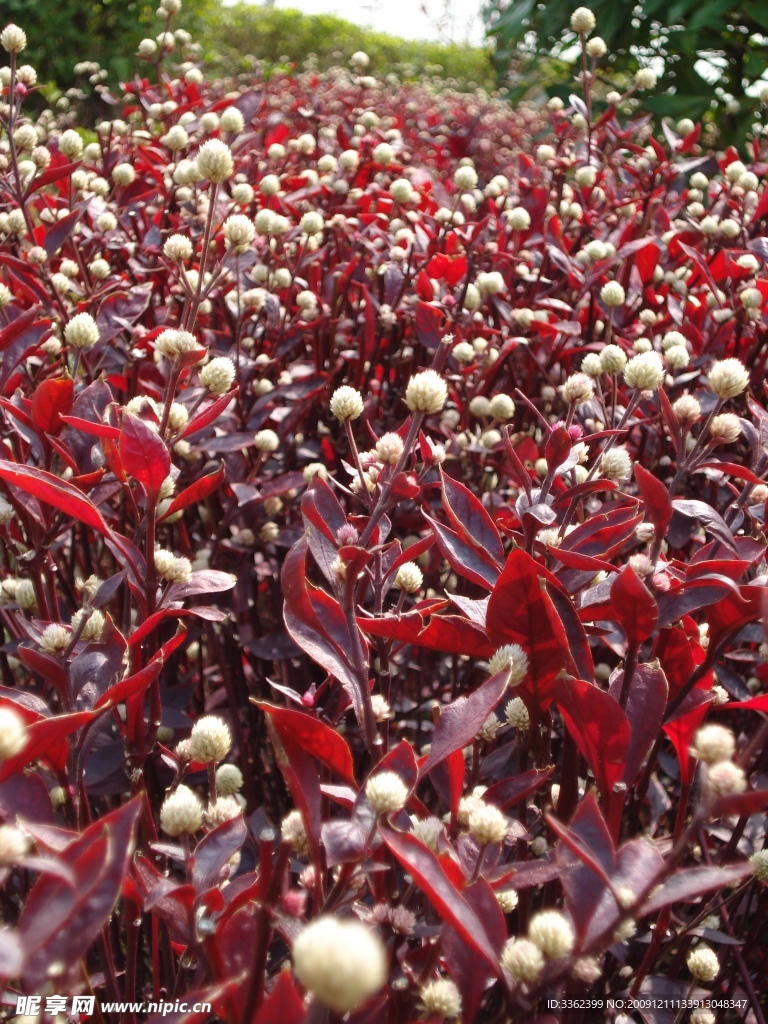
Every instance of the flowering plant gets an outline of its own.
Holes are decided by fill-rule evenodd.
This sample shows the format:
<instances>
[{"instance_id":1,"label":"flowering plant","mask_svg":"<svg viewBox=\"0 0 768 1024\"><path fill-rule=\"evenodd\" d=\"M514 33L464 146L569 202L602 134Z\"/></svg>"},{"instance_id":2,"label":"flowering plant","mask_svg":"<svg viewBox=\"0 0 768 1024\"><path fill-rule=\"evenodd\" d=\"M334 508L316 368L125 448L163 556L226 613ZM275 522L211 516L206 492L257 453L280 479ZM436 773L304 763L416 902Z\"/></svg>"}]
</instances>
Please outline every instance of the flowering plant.
<instances>
[{"instance_id":1,"label":"flowering plant","mask_svg":"<svg viewBox=\"0 0 768 1024\"><path fill-rule=\"evenodd\" d=\"M0 672L0 844L5 906L0 953L6 1000L40 991L209 1003L227 1024L333 1019L498 1021L539 1012L550 998L647 996L700 1002L699 1024L731 998L760 1020L768 853L764 847L768 744L764 617L768 455L764 147L756 140L747 159L699 152L699 128L654 139L643 116L623 117L626 95L593 112L594 21L584 8L573 15L584 53L580 95L542 110L370 78L361 52L348 71L207 83L173 22L179 0L162 0L163 30L138 48L147 76L128 83L86 146L71 111L24 116L35 70L21 63L26 34L11 24L0 35L9 63L2 76L0 352L2 582Z\"/></svg>"}]
</instances>

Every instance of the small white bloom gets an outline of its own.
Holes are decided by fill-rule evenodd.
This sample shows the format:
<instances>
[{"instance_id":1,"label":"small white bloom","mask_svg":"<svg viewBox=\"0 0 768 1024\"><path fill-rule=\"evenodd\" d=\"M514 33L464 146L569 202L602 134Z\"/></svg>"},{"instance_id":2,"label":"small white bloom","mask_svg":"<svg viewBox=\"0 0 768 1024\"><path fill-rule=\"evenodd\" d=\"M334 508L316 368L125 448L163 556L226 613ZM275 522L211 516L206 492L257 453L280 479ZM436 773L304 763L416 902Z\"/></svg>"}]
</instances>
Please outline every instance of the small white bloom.
<instances>
[{"instance_id":1,"label":"small white bloom","mask_svg":"<svg viewBox=\"0 0 768 1024\"><path fill-rule=\"evenodd\" d=\"M720 967L718 957L712 949L702 944L690 952L687 958L687 968L695 979L708 982L713 981L719 972Z\"/></svg>"},{"instance_id":2,"label":"small white bloom","mask_svg":"<svg viewBox=\"0 0 768 1024\"><path fill-rule=\"evenodd\" d=\"M541 951L535 944L527 939L512 939L507 942L501 956L501 965L512 977L515 981L533 983L537 981L544 968L545 962Z\"/></svg>"},{"instance_id":3,"label":"small white bloom","mask_svg":"<svg viewBox=\"0 0 768 1024\"><path fill-rule=\"evenodd\" d=\"M406 388L405 401L411 412L419 411L428 414L433 414L442 410L447 400L447 387L445 381L434 370L428 369L411 377Z\"/></svg>"},{"instance_id":4,"label":"small white bloom","mask_svg":"<svg viewBox=\"0 0 768 1024\"><path fill-rule=\"evenodd\" d=\"M357 419L362 415L364 408L363 398L359 391L346 384L336 389L331 399L330 406L332 414L341 421Z\"/></svg>"},{"instance_id":5,"label":"small white bloom","mask_svg":"<svg viewBox=\"0 0 768 1024\"><path fill-rule=\"evenodd\" d=\"M506 670L509 674L509 687L516 688L524 679L528 670L529 660L524 650L518 644L510 644L497 649L489 662L489 671L492 676Z\"/></svg>"},{"instance_id":6,"label":"small white bloom","mask_svg":"<svg viewBox=\"0 0 768 1024\"><path fill-rule=\"evenodd\" d=\"M205 764L223 761L231 747L231 737L229 729L225 722L219 717L214 715L207 715L197 720L190 735L190 755L192 760Z\"/></svg>"},{"instance_id":7,"label":"small white bloom","mask_svg":"<svg viewBox=\"0 0 768 1024\"><path fill-rule=\"evenodd\" d=\"M185 785L179 785L176 790L165 798L160 813L160 825L164 832L173 837L198 831L202 824L203 809L200 801L196 794Z\"/></svg>"},{"instance_id":8,"label":"small white bloom","mask_svg":"<svg viewBox=\"0 0 768 1024\"><path fill-rule=\"evenodd\" d=\"M342 1015L360 1006L383 987L387 976L387 959L383 943L376 932L355 918L339 918L328 914L315 919L303 928L293 943L292 955L295 973L301 984L321 1003Z\"/></svg>"},{"instance_id":9,"label":"small white bloom","mask_svg":"<svg viewBox=\"0 0 768 1024\"><path fill-rule=\"evenodd\" d=\"M400 777L395 772L385 771L373 775L367 782L365 791L368 802L377 814L387 814L404 809L408 797L408 790Z\"/></svg>"},{"instance_id":10,"label":"small white bloom","mask_svg":"<svg viewBox=\"0 0 768 1024\"><path fill-rule=\"evenodd\" d=\"M532 917L529 928L529 939L548 957L552 959L560 959L570 954L574 946L575 938L573 929L567 918L560 912L556 910L548 910L537 913Z\"/></svg>"},{"instance_id":11,"label":"small white bloom","mask_svg":"<svg viewBox=\"0 0 768 1024\"><path fill-rule=\"evenodd\" d=\"M64 328L64 338L68 345L80 349L90 348L99 340L100 334L97 323L89 313L83 312L72 317Z\"/></svg>"}]
</instances>

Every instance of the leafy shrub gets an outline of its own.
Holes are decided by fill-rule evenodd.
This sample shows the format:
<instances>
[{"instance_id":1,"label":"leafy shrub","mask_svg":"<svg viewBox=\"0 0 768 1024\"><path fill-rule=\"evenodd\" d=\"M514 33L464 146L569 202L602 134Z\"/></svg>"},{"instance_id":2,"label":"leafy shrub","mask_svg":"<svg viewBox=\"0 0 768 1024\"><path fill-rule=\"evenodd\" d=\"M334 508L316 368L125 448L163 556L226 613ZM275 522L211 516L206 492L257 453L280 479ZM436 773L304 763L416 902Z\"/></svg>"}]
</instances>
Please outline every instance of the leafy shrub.
<instances>
[{"instance_id":1,"label":"leafy shrub","mask_svg":"<svg viewBox=\"0 0 768 1024\"><path fill-rule=\"evenodd\" d=\"M760 131L768 96L763 49L768 17L765 8L745 0L723 3L718 0L684 0L671 6L659 0L598 0L591 7L597 22L597 33L606 46L609 56L600 69L599 79L605 91L624 88L640 68L652 66L659 74L653 93L644 98L644 108L659 117L703 119L704 127L723 145ZM566 0L548 0L538 5L531 0L489 0L484 5L487 32L495 41L494 61L502 78L511 70L517 96L545 87L548 94L566 98L572 90L574 63L579 57L578 36L570 29L574 5Z\"/></svg>"},{"instance_id":2,"label":"leafy shrub","mask_svg":"<svg viewBox=\"0 0 768 1024\"><path fill-rule=\"evenodd\" d=\"M397 72L409 78L438 73L442 76L490 88L495 84L495 73L487 50L471 46L407 40L364 28L332 15L306 15L297 10L260 7L244 2L226 8L214 7L205 19L204 39L207 57L213 69L233 74L248 67L248 55L255 55L269 67L284 64L303 65L310 55L314 55L319 69L326 70L341 63L346 64L354 52L363 51L370 57L370 73L383 77L386 73Z\"/></svg>"},{"instance_id":3,"label":"leafy shrub","mask_svg":"<svg viewBox=\"0 0 768 1024\"><path fill-rule=\"evenodd\" d=\"M591 117L591 77L571 105L540 113L417 83L388 87L366 77L362 55L352 69L206 83L180 37L148 55L147 75L126 85L118 108L85 149L67 114L24 118L35 74L23 64L23 32L9 25L0 38L11 59L3 80L0 330L1 520L0 860L4 880L3 975L8 995L53 992L132 1000L208 1002L226 1022L447 1019L494 1021L534 1016L554 998L698 1000L697 1024L729 1002L759 1020L765 970L766 653L766 237L765 152L700 154L698 131L654 139L644 118Z\"/></svg>"}]
</instances>

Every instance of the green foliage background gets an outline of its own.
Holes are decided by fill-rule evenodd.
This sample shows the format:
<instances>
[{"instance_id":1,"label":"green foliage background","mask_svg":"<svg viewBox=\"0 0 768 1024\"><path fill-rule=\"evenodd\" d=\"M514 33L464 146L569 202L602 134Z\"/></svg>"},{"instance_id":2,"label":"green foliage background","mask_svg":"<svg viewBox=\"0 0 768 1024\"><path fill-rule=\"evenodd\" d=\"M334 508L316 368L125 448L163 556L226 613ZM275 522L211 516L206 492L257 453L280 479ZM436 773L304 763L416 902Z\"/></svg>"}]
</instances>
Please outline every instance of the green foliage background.
<instances>
[{"instance_id":1,"label":"green foliage background","mask_svg":"<svg viewBox=\"0 0 768 1024\"><path fill-rule=\"evenodd\" d=\"M185 27L203 46L205 57L213 72L236 73L249 67L248 55L264 61L267 67L302 62L313 52L321 69L347 61L353 52L363 49L371 56L371 73L384 74L394 71L413 76L426 72L493 88L497 77L488 52L481 48L410 41L364 29L332 15L309 16L297 11L243 3L225 9L215 0L185 0L181 14L173 18L172 27ZM156 15L157 0L0 0L0 22L14 21L24 28L30 42L23 59L37 68L40 82L51 82L64 89L76 83L73 66L80 61L97 61L108 70L111 83L131 77L140 66L135 56L139 41L146 36L156 37L164 25Z\"/></svg>"},{"instance_id":2,"label":"green foliage background","mask_svg":"<svg viewBox=\"0 0 768 1024\"><path fill-rule=\"evenodd\" d=\"M354 51L364 50L371 59L370 72L381 76L394 71L414 76L427 72L493 88L495 82L495 72L488 51L480 48L406 40L363 28L332 15L305 15L296 10L267 8L252 4L241 3L231 7L211 7L206 20L204 43L207 57L220 69L226 71L243 70L245 55L251 55L270 64L284 64L287 57L293 63L302 63L310 53L316 54L319 69L346 62Z\"/></svg>"},{"instance_id":3,"label":"green foliage background","mask_svg":"<svg viewBox=\"0 0 768 1024\"><path fill-rule=\"evenodd\" d=\"M653 94L643 93L643 107L658 115L716 122L722 142L744 137L761 105L744 90L762 76L768 62L768 4L761 0L581 0L595 13L597 24L594 34L604 38L611 56L600 61L599 81L607 88L622 88L639 67L652 63L655 57L664 63L664 71ZM580 0L491 0L484 6L488 32L496 41L495 63L502 77L511 65L517 95L540 85L551 95L565 96L572 91L575 66L558 59L564 51L560 34L569 29L570 17ZM720 79L709 84L693 66L703 56L719 67Z\"/></svg>"}]
</instances>

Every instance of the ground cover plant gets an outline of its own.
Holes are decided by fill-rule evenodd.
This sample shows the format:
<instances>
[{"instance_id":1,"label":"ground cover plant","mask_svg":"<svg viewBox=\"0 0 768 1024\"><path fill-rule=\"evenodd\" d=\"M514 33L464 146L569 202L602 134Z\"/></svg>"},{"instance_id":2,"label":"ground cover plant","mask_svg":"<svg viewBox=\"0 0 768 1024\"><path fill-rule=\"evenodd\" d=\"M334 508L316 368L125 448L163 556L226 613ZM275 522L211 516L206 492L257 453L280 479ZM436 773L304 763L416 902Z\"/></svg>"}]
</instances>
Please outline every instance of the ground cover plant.
<instances>
[{"instance_id":1,"label":"ground cover plant","mask_svg":"<svg viewBox=\"0 0 768 1024\"><path fill-rule=\"evenodd\" d=\"M108 113L91 135L77 131L77 105L28 120L25 106L36 86L22 27L4 27L0 153L1 559L0 826L2 1002L12 1016L19 996L96 997L97 1003L179 1003L163 1020L243 1022L599 1020L610 996L636 1021L765 1021L768 769L765 516L768 497L766 147L758 138L743 152L705 153L696 124L667 125L659 139L632 104L652 82L648 69L598 117L592 114L593 69L606 52L588 9L572 15L583 49L582 71L568 104L513 108L487 95L372 78L360 52L346 69L205 82L186 32L173 29L180 0L162 0L157 36L139 44L137 78L99 93ZM103 1019L139 1019L136 1006Z\"/></svg>"}]
</instances>

